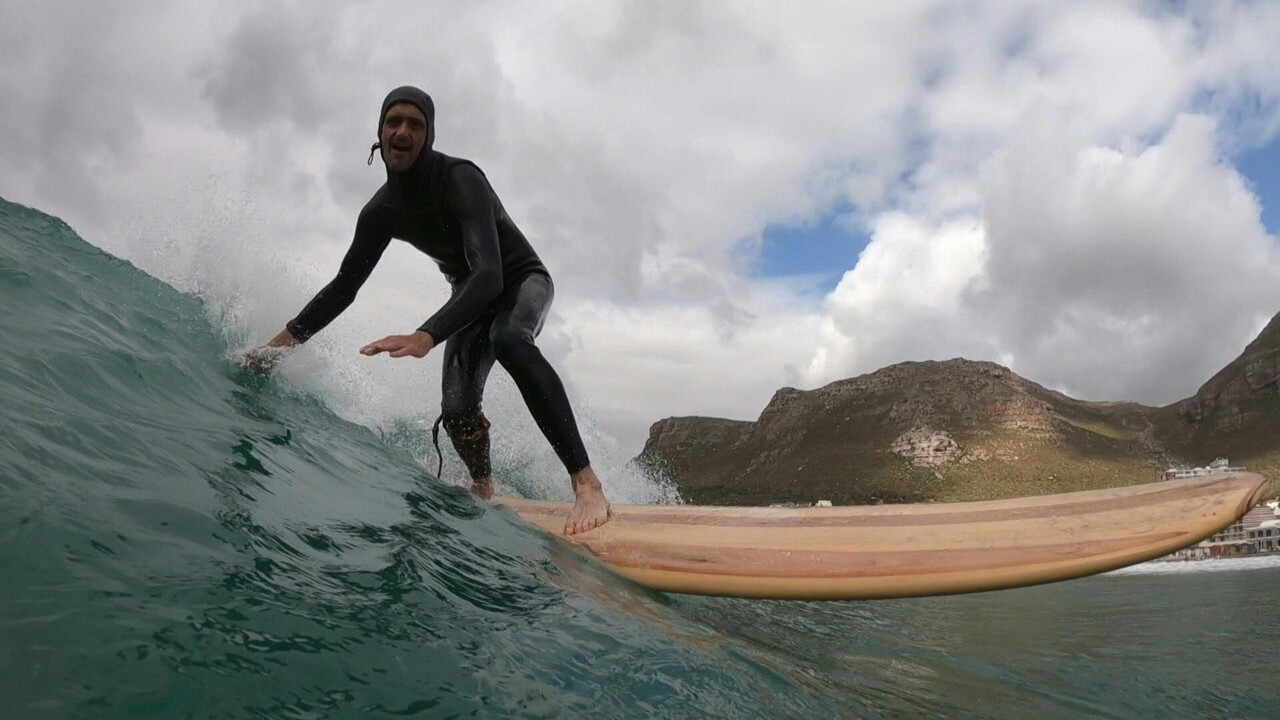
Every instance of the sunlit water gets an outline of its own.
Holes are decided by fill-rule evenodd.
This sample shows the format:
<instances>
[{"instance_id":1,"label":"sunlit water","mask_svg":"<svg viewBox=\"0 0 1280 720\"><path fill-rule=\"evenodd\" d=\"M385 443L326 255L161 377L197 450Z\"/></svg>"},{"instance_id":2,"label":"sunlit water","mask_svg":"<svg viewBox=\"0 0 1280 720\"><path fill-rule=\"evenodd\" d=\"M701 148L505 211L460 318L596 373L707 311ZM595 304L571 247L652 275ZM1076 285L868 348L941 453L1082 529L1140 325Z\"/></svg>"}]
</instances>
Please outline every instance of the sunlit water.
<instances>
[{"instance_id":1,"label":"sunlit water","mask_svg":"<svg viewBox=\"0 0 1280 720\"><path fill-rule=\"evenodd\" d=\"M232 349L204 299L180 292L82 241L60 221L0 200L0 688L0 718L692 717L1280 718L1280 684L1273 669L1280 632L1280 562L1270 558L1145 566L1070 583L979 595L868 603L791 603L666 596L638 588L429 473L422 417L405 417L388 433L342 419L323 392L243 374L225 359ZM503 461L509 489L546 495L544 479L517 458ZM629 487L621 494L671 499L667 488Z\"/></svg>"}]
</instances>

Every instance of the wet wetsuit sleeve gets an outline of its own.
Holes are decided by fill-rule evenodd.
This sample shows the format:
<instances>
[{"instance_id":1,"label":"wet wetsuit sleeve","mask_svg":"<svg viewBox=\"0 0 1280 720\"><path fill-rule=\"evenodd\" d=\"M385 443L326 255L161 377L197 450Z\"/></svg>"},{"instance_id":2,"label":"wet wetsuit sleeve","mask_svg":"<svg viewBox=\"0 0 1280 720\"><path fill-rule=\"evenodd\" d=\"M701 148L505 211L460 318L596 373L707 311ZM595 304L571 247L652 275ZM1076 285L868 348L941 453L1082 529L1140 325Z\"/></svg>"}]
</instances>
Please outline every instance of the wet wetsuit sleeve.
<instances>
[{"instance_id":1,"label":"wet wetsuit sleeve","mask_svg":"<svg viewBox=\"0 0 1280 720\"><path fill-rule=\"evenodd\" d=\"M353 241L341 264L336 277L321 290L286 327L296 340L304 342L324 328L349 307L356 297L358 291L370 275L389 243L391 236L381 228L373 212L366 208L358 218Z\"/></svg>"},{"instance_id":2,"label":"wet wetsuit sleeve","mask_svg":"<svg viewBox=\"0 0 1280 720\"><path fill-rule=\"evenodd\" d=\"M503 287L502 261L492 195L487 181L478 169L470 165L458 165L450 172L445 189L446 206L459 224L465 258L470 269L469 273L457 283L449 300L418 329L431 335L436 344L440 344L476 319L501 294Z\"/></svg>"}]
</instances>

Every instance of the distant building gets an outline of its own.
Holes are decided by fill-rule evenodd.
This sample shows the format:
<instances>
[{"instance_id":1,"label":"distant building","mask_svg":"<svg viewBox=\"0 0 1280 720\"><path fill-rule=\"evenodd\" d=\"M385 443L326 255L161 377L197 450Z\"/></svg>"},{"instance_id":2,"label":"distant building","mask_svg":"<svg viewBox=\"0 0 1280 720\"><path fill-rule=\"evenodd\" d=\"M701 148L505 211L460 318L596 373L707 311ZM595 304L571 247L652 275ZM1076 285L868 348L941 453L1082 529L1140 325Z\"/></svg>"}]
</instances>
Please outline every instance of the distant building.
<instances>
[{"instance_id":1,"label":"distant building","mask_svg":"<svg viewBox=\"0 0 1280 720\"><path fill-rule=\"evenodd\" d=\"M1218 533L1195 545L1175 552L1166 558L1172 560L1193 560L1234 557L1280 552L1280 517L1275 509L1267 505L1258 505L1250 510L1239 520Z\"/></svg>"},{"instance_id":2,"label":"distant building","mask_svg":"<svg viewBox=\"0 0 1280 720\"><path fill-rule=\"evenodd\" d=\"M1256 528L1247 531L1249 540L1255 544L1258 553L1280 552L1280 519L1263 520Z\"/></svg>"},{"instance_id":3,"label":"distant building","mask_svg":"<svg viewBox=\"0 0 1280 720\"><path fill-rule=\"evenodd\" d=\"M1231 466L1227 458L1216 458L1208 467L1190 468L1171 468L1161 473L1159 479L1163 481L1187 478L1200 477L1219 474L1240 473L1245 472L1246 468L1239 466Z\"/></svg>"}]
</instances>

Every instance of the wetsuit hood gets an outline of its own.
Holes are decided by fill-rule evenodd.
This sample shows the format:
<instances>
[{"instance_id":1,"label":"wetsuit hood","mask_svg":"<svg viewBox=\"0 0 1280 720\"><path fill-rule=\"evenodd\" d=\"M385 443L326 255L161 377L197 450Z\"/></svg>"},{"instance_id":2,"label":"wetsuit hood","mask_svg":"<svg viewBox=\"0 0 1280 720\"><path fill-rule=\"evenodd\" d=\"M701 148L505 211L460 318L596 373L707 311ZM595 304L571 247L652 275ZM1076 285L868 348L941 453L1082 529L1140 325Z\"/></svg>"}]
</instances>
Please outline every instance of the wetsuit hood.
<instances>
[{"instance_id":1,"label":"wetsuit hood","mask_svg":"<svg viewBox=\"0 0 1280 720\"><path fill-rule=\"evenodd\" d=\"M402 86L393 90L387 95L382 104L375 133L377 140L371 147L368 163L372 165L374 153L379 151L381 147L381 130L387 114L391 107L399 103L408 103L416 107L425 117L427 124L427 134L423 147L415 161L414 167L420 164L424 158L432 151L435 135L434 104L430 96L420 89L412 86ZM388 170L389 177L393 174Z\"/></svg>"},{"instance_id":2,"label":"wetsuit hood","mask_svg":"<svg viewBox=\"0 0 1280 720\"><path fill-rule=\"evenodd\" d=\"M397 206L401 205L407 192L420 192L437 183L432 181L439 175L440 157L433 149L435 134L435 108L431 97L421 89L411 86L401 86L389 92L382 103L377 126L378 141L372 146L369 160L372 164L373 154L381 148L381 129L390 108L399 103L409 103L421 111L427 122L427 135L423 146L413 164L409 169L401 173L394 172L387 168L388 184L390 192L388 198L390 205Z\"/></svg>"},{"instance_id":3,"label":"wetsuit hood","mask_svg":"<svg viewBox=\"0 0 1280 720\"><path fill-rule=\"evenodd\" d=\"M376 132L379 142L381 137L381 129L386 116L390 108L397 103L408 103L413 105L422 112L427 122L427 135L423 151L428 151L432 149L434 141L435 127L434 115L435 113L434 104L430 96L420 89L412 86L402 86L393 90L387 95L382 104Z\"/></svg>"}]
</instances>

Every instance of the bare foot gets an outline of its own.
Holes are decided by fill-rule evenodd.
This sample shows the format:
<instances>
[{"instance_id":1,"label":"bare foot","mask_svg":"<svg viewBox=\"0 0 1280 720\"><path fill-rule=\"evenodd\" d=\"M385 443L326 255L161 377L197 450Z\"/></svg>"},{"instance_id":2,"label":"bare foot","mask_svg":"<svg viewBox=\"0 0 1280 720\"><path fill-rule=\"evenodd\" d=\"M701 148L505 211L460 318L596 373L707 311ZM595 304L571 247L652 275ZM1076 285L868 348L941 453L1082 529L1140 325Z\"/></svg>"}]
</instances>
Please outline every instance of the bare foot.
<instances>
[{"instance_id":1,"label":"bare foot","mask_svg":"<svg viewBox=\"0 0 1280 720\"><path fill-rule=\"evenodd\" d=\"M484 500L489 500L493 497L495 488L491 477L487 477L479 480L474 480L472 485L471 490L475 495Z\"/></svg>"},{"instance_id":2,"label":"bare foot","mask_svg":"<svg viewBox=\"0 0 1280 720\"><path fill-rule=\"evenodd\" d=\"M590 530L605 524L611 518L611 511L600 482L589 466L572 477L576 498L563 531L567 535L572 535Z\"/></svg>"}]
</instances>

